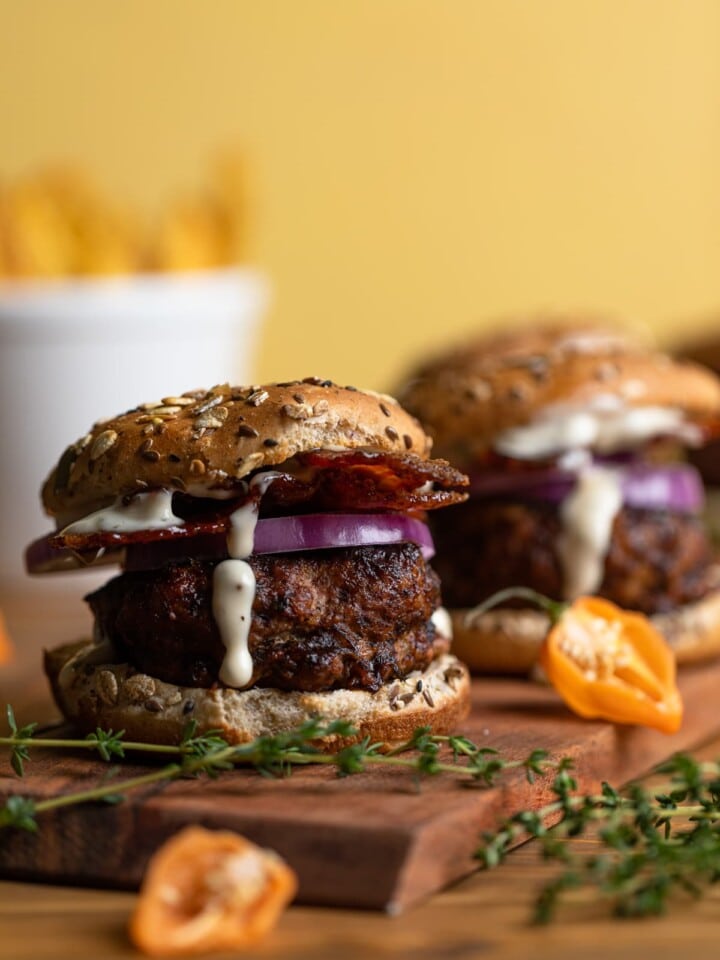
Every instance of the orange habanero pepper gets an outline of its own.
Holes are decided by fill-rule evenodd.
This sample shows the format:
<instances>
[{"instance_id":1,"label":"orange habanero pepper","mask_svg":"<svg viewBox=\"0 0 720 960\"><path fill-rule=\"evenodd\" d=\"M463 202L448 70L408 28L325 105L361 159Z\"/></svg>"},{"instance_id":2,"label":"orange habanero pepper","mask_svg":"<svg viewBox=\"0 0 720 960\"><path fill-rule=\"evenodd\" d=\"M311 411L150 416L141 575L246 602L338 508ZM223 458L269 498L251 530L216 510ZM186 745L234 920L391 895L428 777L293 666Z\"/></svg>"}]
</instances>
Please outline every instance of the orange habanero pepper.
<instances>
[{"instance_id":1,"label":"orange habanero pepper","mask_svg":"<svg viewBox=\"0 0 720 960\"><path fill-rule=\"evenodd\" d=\"M274 926L283 910L296 894L297 882L294 872L273 852L258 847L238 834L227 831L210 831L198 826L188 826L173 836L153 855L146 871L136 909L130 924L130 938L141 951L153 955L178 955L219 950L240 950L252 947Z\"/></svg>"},{"instance_id":2,"label":"orange habanero pepper","mask_svg":"<svg viewBox=\"0 0 720 960\"><path fill-rule=\"evenodd\" d=\"M555 622L541 648L539 662L550 682L569 707L580 716L652 727L669 734L678 731L682 718L682 702L676 683L676 665L673 651L644 615L623 610L608 601L594 597L582 597L566 608L557 603Z\"/></svg>"}]
</instances>

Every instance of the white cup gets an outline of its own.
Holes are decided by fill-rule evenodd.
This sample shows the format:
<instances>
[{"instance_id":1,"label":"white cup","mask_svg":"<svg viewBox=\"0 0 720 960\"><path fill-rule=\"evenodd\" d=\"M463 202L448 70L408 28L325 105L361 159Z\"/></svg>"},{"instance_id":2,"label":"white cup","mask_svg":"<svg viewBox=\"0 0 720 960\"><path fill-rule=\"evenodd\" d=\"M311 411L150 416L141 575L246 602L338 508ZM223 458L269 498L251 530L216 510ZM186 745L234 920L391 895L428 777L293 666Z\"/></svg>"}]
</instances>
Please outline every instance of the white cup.
<instances>
[{"instance_id":1,"label":"white cup","mask_svg":"<svg viewBox=\"0 0 720 960\"><path fill-rule=\"evenodd\" d=\"M251 376L256 334L268 300L268 287L262 275L249 270L231 268L183 274L151 274L128 277L13 282L0 287L0 580L12 581L24 578L23 547L52 526L42 513L38 496L41 485L66 446L86 433L93 421L117 414L142 402L227 381L242 385Z\"/></svg>"}]
</instances>

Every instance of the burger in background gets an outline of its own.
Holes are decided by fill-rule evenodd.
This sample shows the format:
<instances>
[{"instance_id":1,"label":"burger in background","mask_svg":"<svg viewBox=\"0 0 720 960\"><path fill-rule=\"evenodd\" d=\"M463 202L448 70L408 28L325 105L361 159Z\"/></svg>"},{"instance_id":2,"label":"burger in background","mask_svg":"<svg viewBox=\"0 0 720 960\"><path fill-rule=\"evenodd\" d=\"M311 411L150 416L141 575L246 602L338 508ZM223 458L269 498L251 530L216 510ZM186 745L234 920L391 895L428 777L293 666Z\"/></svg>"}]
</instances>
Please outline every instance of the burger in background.
<instances>
[{"instance_id":1,"label":"burger in background","mask_svg":"<svg viewBox=\"0 0 720 960\"><path fill-rule=\"evenodd\" d=\"M715 545L720 544L720 438L714 438L703 447L689 451L688 459L699 472L705 485L706 497L703 515L708 531ZM682 359L705 365L720 376L720 338L712 335L681 346L674 352Z\"/></svg>"},{"instance_id":2,"label":"burger in background","mask_svg":"<svg viewBox=\"0 0 720 960\"><path fill-rule=\"evenodd\" d=\"M359 731L354 739L403 740L422 724L439 733L449 733L469 710L468 672L450 652L449 617L440 605L439 580L427 562L434 550L423 512L464 500L467 478L444 462L429 459L430 441L418 423L391 398L310 377L301 381L250 387L219 386L145 404L94 426L86 436L66 449L43 487L43 507L56 519L57 530L32 544L27 553L28 572L43 573L91 564L120 563L125 570L87 598L95 618L95 642L72 643L47 654L46 666L58 705L66 716L82 729L123 729L131 740L178 743L189 720L196 720L199 731L217 729L234 744L295 728L312 717L348 721ZM340 747L348 739L333 735L325 746Z\"/></svg>"},{"instance_id":3,"label":"burger in background","mask_svg":"<svg viewBox=\"0 0 720 960\"><path fill-rule=\"evenodd\" d=\"M592 323L563 324L551 323L470 341L422 365L399 395L434 438L435 451L471 475L471 499L447 512L433 528L437 551L436 563L453 616L455 652L476 671L521 673L531 669L548 626L546 616L515 601L492 611L477 610L481 603L499 590L523 585L558 601L593 594L649 616L683 662L720 654L720 578L700 516L703 503L702 482L695 468L682 461L686 448L700 447L715 431L720 407L720 383L710 371L657 353L631 334Z\"/></svg>"}]
</instances>

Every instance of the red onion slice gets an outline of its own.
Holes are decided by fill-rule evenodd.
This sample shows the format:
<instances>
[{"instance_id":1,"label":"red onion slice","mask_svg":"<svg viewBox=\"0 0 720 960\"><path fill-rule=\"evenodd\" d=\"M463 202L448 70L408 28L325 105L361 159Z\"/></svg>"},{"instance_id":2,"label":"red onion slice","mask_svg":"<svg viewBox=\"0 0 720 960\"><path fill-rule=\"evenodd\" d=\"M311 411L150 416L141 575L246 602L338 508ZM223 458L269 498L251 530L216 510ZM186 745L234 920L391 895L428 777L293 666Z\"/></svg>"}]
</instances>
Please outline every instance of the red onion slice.
<instances>
[{"instance_id":1,"label":"red onion slice","mask_svg":"<svg viewBox=\"0 0 720 960\"><path fill-rule=\"evenodd\" d=\"M426 560L434 555L434 545L428 527L423 522L402 514L312 514L259 520L255 531L254 552L258 554L281 553L340 547L389 544L407 541L414 542L420 547Z\"/></svg>"},{"instance_id":2,"label":"red onion slice","mask_svg":"<svg viewBox=\"0 0 720 960\"><path fill-rule=\"evenodd\" d=\"M260 519L255 529L254 554L284 553L331 548L389 544L409 541L419 545L426 561L435 554L431 533L425 523L403 514L312 514L296 516ZM169 561L190 557L210 558L227 557L226 537L222 535L202 535L191 538L180 538L128 544L125 550L125 570L136 570L156 568ZM31 544L26 551L26 566L29 573L42 573L84 566L83 561L70 550L52 548L45 536ZM111 557L117 561L120 555L114 550ZM86 562L94 562L89 556Z\"/></svg>"},{"instance_id":3,"label":"red onion slice","mask_svg":"<svg viewBox=\"0 0 720 960\"><path fill-rule=\"evenodd\" d=\"M660 466L645 464L634 464L614 467L610 464L604 463L595 465L617 470L621 485L624 505L637 508L652 509L667 509L682 513L698 513L703 509L704 493L701 477L696 469L686 464L668 464ZM516 498L546 501L552 503L561 503L574 487L576 474L556 470L531 472L524 475L514 473L504 481L498 473L489 476L486 483L473 483L473 495L482 497L511 495Z\"/></svg>"},{"instance_id":4,"label":"red onion slice","mask_svg":"<svg viewBox=\"0 0 720 960\"><path fill-rule=\"evenodd\" d=\"M697 470L691 466L684 464L670 464L662 466L638 466L622 471L621 478L624 503L629 506L653 509L668 509L683 513L697 513L702 510L704 503L704 490L702 480Z\"/></svg>"}]
</instances>

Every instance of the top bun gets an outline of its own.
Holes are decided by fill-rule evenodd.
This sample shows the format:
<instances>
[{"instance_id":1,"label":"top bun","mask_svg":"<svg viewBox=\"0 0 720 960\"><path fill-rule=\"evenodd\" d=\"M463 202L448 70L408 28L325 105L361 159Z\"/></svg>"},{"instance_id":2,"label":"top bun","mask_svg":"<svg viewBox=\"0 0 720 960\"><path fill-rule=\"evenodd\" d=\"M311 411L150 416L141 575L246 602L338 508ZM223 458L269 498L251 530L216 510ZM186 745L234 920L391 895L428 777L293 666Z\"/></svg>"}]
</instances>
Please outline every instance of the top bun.
<instances>
[{"instance_id":1,"label":"top bun","mask_svg":"<svg viewBox=\"0 0 720 960\"><path fill-rule=\"evenodd\" d=\"M399 394L402 403L419 418L435 441L435 454L457 463L468 463L488 450L499 432L531 422L543 408L559 404L584 406L597 397L616 397L629 407L650 406L672 407L684 411L690 419L702 419L720 413L720 381L708 370L692 363L678 361L654 350L630 334L594 323L544 324L472 340L423 364Z\"/></svg>"},{"instance_id":2,"label":"top bun","mask_svg":"<svg viewBox=\"0 0 720 960\"><path fill-rule=\"evenodd\" d=\"M117 417L96 423L87 435L66 449L42 488L42 500L47 513L63 518L76 516L120 496L151 488L177 488L201 496L208 490L230 488L256 469L278 464L297 454L315 449L336 450L370 449L393 453L413 453L427 460L432 443L418 423L391 397L349 387L341 387L319 377L289 382L248 387L233 387L225 384L141 405Z\"/></svg>"}]
</instances>

